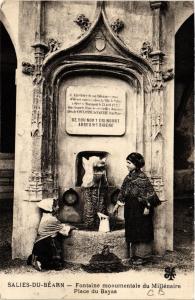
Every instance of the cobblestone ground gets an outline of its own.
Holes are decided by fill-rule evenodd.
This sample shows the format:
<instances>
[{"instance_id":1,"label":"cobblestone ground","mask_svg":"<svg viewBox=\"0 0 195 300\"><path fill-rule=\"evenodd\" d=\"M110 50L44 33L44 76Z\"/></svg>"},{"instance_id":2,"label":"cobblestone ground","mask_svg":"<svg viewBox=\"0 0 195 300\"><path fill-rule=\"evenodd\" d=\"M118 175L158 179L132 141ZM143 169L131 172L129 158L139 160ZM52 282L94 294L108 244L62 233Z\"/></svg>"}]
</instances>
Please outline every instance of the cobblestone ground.
<instances>
[{"instance_id":1,"label":"cobblestone ground","mask_svg":"<svg viewBox=\"0 0 195 300\"><path fill-rule=\"evenodd\" d=\"M193 219L194 210L193 201L189 199L179 200L175 201L174 214L175 215L174 222L174 252L168 251L163 257L153 256L148 264L143 266L134 266L133 268L138 271L143 270L153 270L151 269L161 270L168 266L174 266L181 271L184 272L193 270L194 260L193 223ZM38 272L30 266L26 266L26 262L18 259L12 260L11 257L11 250L12 214L10 210L1 209L0 216L0 229L1 227L0 236L0 272L7 273L7 274L14 273L33 273ZM61 271L62 272L71 273L75 272L80 273L86 272L81 266L71 265L66 265L65 270ZM46 271L49 273L59 273L59 271ZM128 271L128 268L124 268L124 271ZM133 267L129 267L130 270Z\"/></svg>"}]
</instances>

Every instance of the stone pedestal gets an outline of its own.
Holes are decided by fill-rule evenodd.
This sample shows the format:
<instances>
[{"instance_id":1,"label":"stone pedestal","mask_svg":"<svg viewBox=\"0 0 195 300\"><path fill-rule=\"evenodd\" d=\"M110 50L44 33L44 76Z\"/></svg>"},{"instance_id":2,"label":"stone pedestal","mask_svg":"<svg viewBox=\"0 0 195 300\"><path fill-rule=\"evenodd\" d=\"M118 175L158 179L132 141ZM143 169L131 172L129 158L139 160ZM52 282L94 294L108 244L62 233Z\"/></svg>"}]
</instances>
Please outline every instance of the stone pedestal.
<instances>
[{"instance_id":1,"label":"stone pedestal","mask_svg":"<svg viewBox=\"0 0 195 300\"><path fill-rule=\"evenodd\" d=\"M124 229L118 230L110 232L104 233L96 231L92 231L76 230L72 231L70 236L64 239L63 244L63 250L64 260L69 263L84 264L88 264L90 260L93 255L100 254L105 246L108 246L111 253L113 253L120 259L124 262L128 261L128 256L126 243L125 238L125 231ZM141 256L150 255L152 252L152 245L141 244L136 247L136 253Z\"/></svg>"}]
</instances>

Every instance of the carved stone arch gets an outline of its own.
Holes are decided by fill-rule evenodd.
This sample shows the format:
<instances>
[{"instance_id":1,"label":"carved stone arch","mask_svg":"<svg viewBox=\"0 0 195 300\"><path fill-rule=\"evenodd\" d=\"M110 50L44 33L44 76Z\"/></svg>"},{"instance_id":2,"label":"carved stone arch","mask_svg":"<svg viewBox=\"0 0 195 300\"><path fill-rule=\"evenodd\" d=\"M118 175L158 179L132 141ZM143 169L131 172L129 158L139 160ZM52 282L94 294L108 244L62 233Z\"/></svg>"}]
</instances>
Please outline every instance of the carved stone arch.
<instances>
[{"instance_id":1,"label":"carved stone arch","mask_svg":"<svg viewBox=\"0 0 195 300\"><path fill-rule=\"evenodd\" d=\"M44 174L47 174L46 179L47 180L46 184L48 193L53 194L57 193L58 186L57 155L57 151L56 147L57 143L57 121L58 109L59 89L63 80L72 76L77 76L81 74L87 75L94 74L99 74L121 79L129 84L137 93L136 105L140 123L137 123L137 140L136 142L138 151L143 152L141 144L143 140L144 123L143 116L145 99L144 96L144 75L137 71L135 67L125 59L113 57L101 57L101 60L97 61L97 56L90 55L76 55L74 56L66 56L66 59L62 59L56 63L55 61L45 69L43 69L44 81L43 85L44 85L43 91L44 95L43 100L43 133L42 153Z\"/></svg>"},{"instance_id":2,"label":"carved stone arch","mask_svg":"<svg viewBox=\"0 0 195 300\"><path fill-rule=\"evenodd\" d=\"M135 70L142 75L144 75L145 87L147 90L151 90L152 86L152 81L154 76L154 72L153 67L149 61L133 51L123 43L116 33L112 30L111 26L108 21L103 1L97 1L96 18L95 20L85 35L81 36L81 38L77 40L77 42L67 48L63 48L63 44L59 50L49 53L46 57L43 64L43 72L46 73L50 72L52 69L56 69L58 64L64 63L66 61L68 64L71 60L75 60L76 56L74 55L84 54L83 60L94 60L96 54L92 53L92 54L87 51L91 51L85 46L91 44L95 40L97 31L99 29L101 29L103 33L113 50L113 54L107 54L108 60L118 63L120 59L123 64ZM96 55L99 60L104 60L105 54Z\"/></svg>"},{"instance_id":3,"label":"carved stone arch","mask_svg":"<svg viewBox=\"0 0 195 300\"><path fill-rule=\"evenodd\" d=\"M51 65L50 69L46 68L46 73L43 67L43 75L46 81L53 85L56 78L60 78L62 75L64 73L90 69L96 71L101 71L103 70L108 72L117 69L116 77L119 72L121 76L127 76L131 80L129 83L137 80L139 84L139 88L143 88L142 79L143 75L140 70L136 70L135 64L131 63L127 60L121 58L110 56L101 56L101 57L94 55L75 55L73 56L66 56L62 62L58 62L58 64Z\"/></svg>"}]
</instances>

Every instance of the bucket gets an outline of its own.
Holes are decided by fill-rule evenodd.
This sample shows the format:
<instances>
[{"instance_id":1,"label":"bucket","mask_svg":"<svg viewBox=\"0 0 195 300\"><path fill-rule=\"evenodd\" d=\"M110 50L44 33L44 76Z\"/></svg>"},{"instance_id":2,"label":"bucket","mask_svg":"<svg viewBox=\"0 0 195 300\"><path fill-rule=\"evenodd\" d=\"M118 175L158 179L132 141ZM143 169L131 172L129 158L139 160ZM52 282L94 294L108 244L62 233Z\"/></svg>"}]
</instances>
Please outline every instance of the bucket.
<instances>
[{"instance_id":1,"label":"bucket","mask_svg":"<svg viewBox=\"0 0 195 300\"><path fill-rule=\"evenodd\" d=\"M99 212L97 213L100 220L99 228L99 232L110 232L109 216L106 215Z\"/></svg>"}]
</instances>

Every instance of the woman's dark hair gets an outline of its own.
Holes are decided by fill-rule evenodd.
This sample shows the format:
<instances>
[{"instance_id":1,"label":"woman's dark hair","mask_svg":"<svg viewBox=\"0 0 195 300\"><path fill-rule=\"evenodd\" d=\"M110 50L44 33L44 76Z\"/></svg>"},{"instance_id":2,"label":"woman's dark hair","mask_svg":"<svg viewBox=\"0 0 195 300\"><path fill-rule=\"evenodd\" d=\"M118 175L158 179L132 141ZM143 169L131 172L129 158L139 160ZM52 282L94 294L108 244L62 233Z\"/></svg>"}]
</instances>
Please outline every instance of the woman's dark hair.
<instances>
[{"instance_id":1,"label":"woman's dark hair","mask_svg":"<svg viewBox=\"0 0 195 300\"><path fill-rule=\"evenodd\" d=\"M134 152L133 152L127 156L126 160L128 160L132 162L136 167L138 169L142 168L143 166L144 168L145 162L144 158L140 153Z\"/></svg>"}]
</instances>

